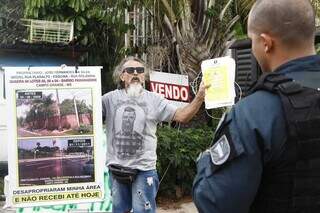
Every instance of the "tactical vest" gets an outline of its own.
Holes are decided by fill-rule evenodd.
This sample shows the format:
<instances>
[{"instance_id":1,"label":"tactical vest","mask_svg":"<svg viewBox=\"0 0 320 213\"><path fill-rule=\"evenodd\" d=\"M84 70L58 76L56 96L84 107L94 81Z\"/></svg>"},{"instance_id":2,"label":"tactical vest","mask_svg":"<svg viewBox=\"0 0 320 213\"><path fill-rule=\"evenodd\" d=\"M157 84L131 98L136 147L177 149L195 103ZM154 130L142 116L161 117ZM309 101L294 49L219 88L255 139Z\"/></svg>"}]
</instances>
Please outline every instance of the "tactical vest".
<instances>
[{"instance_id":1,"label":"tactical vest","mask_svg":"<svg viewBox=\"0 0 320 213\"><path fill-rule=\"evenodd\" d=\"M261 183L255 200L251 207L250 213L320 213L320 91L302 86L291 79L280 74L272 73L262 75L252 91L265 90L277 94L281 100L287 127L288 137L281 157L275 161L266 163L264 165ZM262 152L262 144L259 144Z\"/></svg>"}]
</instances>

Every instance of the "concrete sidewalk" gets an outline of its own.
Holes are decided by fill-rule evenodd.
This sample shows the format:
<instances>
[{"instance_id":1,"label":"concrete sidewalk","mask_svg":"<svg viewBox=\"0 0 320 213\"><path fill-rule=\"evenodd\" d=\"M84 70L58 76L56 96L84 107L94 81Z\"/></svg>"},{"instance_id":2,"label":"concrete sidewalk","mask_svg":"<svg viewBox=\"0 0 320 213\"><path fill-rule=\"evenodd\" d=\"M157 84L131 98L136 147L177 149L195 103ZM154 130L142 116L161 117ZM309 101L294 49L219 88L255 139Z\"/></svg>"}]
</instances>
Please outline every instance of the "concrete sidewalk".
<instances>
[{"instance_id":1,"label":"concrete sidewalk","mask_svg":"<svg viewBox=\"0 0 320 213\"><path fill-rule=\"evenodd\" d=\"M187 203L181 204L180 208L176 209L167 209L159 208L157 209L157 213L198 213L198 212L194 204L195 203L189 202Z\"/></svg>"}]
</instances>

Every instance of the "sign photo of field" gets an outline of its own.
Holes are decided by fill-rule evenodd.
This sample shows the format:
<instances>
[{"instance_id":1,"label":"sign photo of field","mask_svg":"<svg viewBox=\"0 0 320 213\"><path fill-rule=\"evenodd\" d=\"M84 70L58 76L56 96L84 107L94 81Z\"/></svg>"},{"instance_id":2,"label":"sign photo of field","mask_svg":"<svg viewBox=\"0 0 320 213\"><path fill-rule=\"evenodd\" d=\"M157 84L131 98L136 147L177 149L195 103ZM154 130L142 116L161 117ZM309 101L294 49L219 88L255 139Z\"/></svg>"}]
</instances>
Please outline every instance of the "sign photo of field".
<instances>
[{"instance_id":1,"label":"sign photo of field","mask_svg":"<svg viewBox=\"0 0 320 213\"><path fill-rule=\"evenodd\" d=\"M18 142L18 152L19 184L21 186L42 185L65 184L71 183L92 182L94 181L94 169L93 146L93 138L89 137L85 137L83 138L57 138L39 139L35 140L31 139L20 139Z\"/></svg>"}]
</instances>

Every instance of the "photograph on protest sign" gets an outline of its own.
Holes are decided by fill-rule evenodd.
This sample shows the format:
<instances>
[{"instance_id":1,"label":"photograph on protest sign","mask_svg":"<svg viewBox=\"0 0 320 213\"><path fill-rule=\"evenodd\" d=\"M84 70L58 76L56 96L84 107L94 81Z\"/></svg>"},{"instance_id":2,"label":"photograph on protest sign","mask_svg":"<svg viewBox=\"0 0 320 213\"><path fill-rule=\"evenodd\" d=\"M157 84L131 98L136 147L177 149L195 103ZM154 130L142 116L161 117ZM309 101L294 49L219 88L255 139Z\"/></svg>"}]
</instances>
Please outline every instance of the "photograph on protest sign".
<instances>
[{"instance_id":1,"label":"photograph on protest sign","mask_svg":"<svg viewBox=\"0 0 320 213\"><path fill-rule=\"evenodd\" d=\"M6 74L6 94L8 106L7 114L9 146L8 167L9 175L8 190L6 201L7 207L27 207L70 204L71 203L88 203L101 201L104 196L103 170L97 168L104 168L105 150L101 144L102 114L100 74L101 67L18 67L5 67Z\"/></svg>"},{"instance_id":2,"label":"photograph on protest sign","mask_svg":"<svg viewBox=\"0 0 320 213\"><path fill-rule=\"evenodd\" d=\"M92 94L91 89L58 89L52 90L16 90L16 97L17 119L17 131L18 137L31 137L54 136L77 135L88 135L93 134L92 105Z\"/></svg>"},{"instance_id":3,"label":"photograph on protest sign","mask_svg":"<svg viewBox=\"0 0 320 213\"><path fill-rule=\"evenodd\" d=\"M18 140L18 149L19 185L22 186L43 185L62 184L86 182L94 182L94 171L93 138L89 137L85 137L83 138L59 138L37 139L22 139Z\"/></svg>"}]
</instances>

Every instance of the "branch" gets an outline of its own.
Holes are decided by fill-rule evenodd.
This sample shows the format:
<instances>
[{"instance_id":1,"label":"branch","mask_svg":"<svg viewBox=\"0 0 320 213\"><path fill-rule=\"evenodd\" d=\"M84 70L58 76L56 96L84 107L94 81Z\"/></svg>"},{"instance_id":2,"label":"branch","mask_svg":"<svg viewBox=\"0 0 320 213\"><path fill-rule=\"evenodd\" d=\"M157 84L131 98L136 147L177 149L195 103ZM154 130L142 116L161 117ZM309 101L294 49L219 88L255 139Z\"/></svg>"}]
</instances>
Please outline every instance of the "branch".
<instances>
[{"instance_id":1,"label":"branch","mask_svg":"<svg viewBox=\"0 0 320 213\"><path fill-rule=\"evenodd\" d=\"M231 4L233 0L229 0L225 7L224 8L221 12L219 16L219 20L220 18L221 22L228 8Z\"/></svg>"},{"instance_id":2,"label":"branch","mask_svg":"<svg viewBox=\"0 0 320 213\"><path fill-rule=\"evenodd\" d=\"M171 22L174 23L176 22L176 17L173 10L170 6L167 0L161 0L161 1L167 12Z\"/></svg>"}]
</instances>

